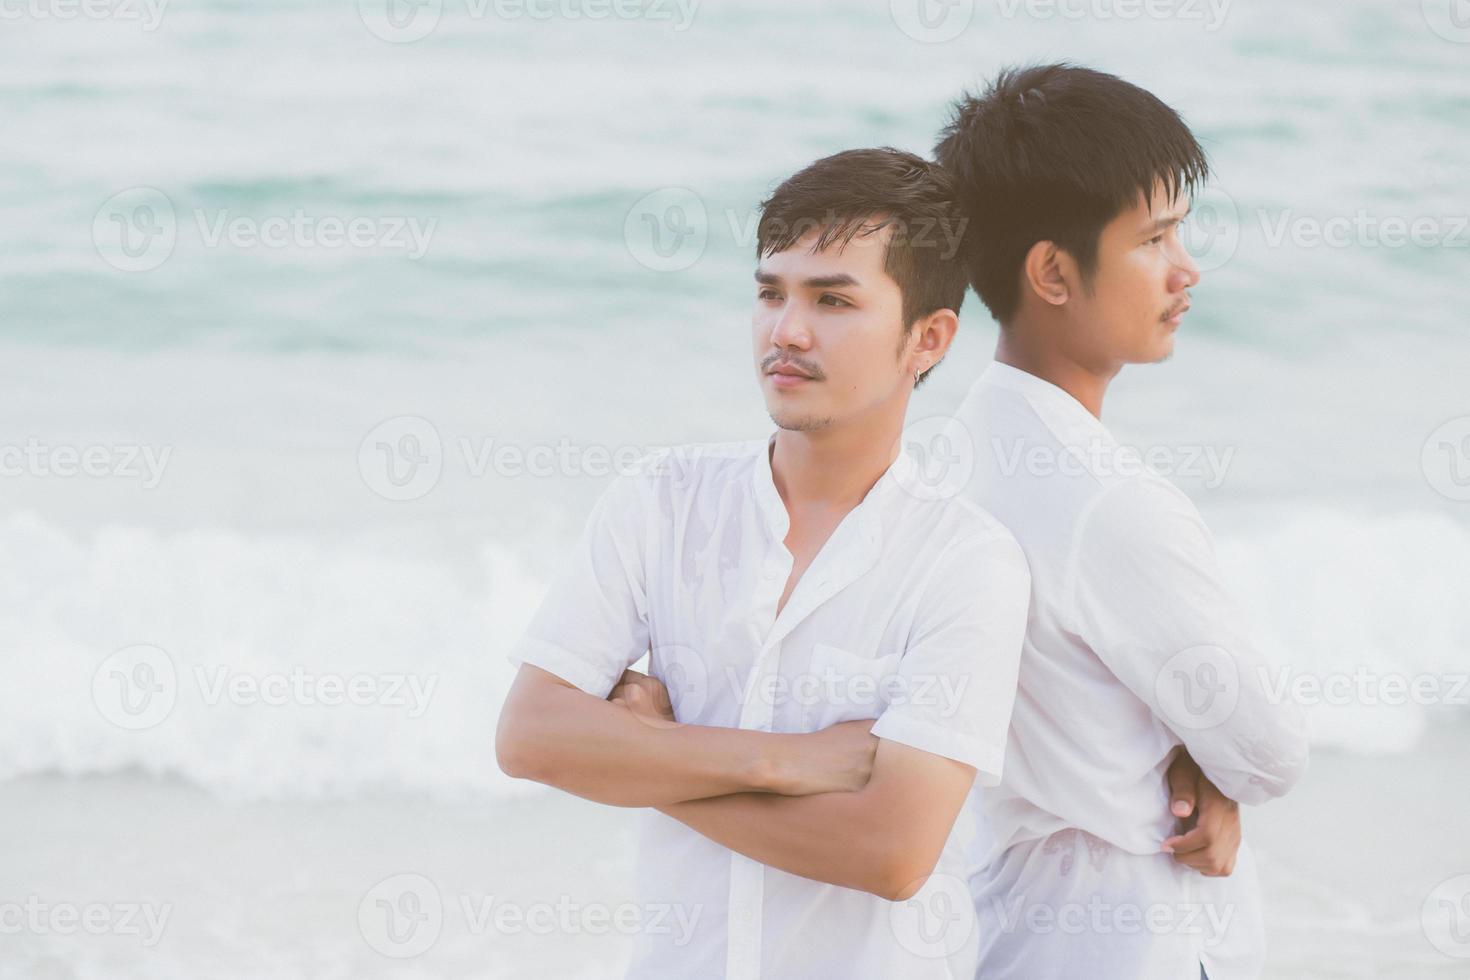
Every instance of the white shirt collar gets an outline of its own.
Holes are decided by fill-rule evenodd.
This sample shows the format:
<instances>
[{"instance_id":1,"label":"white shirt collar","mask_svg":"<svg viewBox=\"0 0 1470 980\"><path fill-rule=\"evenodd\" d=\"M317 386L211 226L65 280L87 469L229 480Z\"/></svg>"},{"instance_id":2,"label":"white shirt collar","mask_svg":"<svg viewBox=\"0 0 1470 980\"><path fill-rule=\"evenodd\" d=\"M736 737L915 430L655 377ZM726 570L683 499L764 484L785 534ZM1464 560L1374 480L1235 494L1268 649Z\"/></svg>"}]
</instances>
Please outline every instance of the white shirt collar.
<instances>
[{"instance_id":1,"label":"white shirt collar","mask_svg":"<svg viewBox=\"0 0 1470 980\"><path fill-rule=\"evenodd\" d=\"M897 456L864 498L851 512L859 521L866 552L874 556L881 547L882 533L881 513L884 502L901 490L913 486L917 463L902 448ZM756 464L752 471L752 490L776 540L783 541L789 528L789 515L774 482L771 459L775 437L774 432L757 452Z\"/></svg>"},{"instance_id":2,"label":"white shirt collar","mask_svg":"<svg viewBox=\"0 0 1470 980\"><path fill-rule=\"evenodd\" d=\"M1058 386L1035 375L999 361L993 361L982 373L974 388L985 386L1001 387L1021 394L1051 423L1062 423L1049 426L1060 436L1063 431L1068 431L1079 437L1085 435L1098 436L1110 441L1114 438L1105 425L1072 395Z\"/></svg>"}]
</instances>

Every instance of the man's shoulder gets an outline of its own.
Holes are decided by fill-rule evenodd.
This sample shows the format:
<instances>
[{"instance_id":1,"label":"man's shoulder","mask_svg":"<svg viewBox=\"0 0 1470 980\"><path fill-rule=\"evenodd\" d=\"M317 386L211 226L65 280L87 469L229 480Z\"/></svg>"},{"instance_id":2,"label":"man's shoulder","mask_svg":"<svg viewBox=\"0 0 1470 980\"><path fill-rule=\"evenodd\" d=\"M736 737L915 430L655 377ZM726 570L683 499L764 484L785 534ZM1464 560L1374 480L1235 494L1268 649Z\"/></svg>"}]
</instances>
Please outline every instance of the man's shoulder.
<instances>
[{"instance_id":1,"label":"man's shoulder","mask_svg":"<svg viewBox=\"0 0 1470 980\"><path fill-rule=\"evenodd\" d=\"M1155 473L1114 481L1099 491L1076 522L1068 566L1119 567L1128 563L1156 564L1164 560L1201 560L1212 548L1210 534L1197 508L1187 495L1167 479Z\"/></svg>"},{"instance_id":2,"label":"man's shoulder","mask_svg":"<svg viewBox=\"0 0 1470 980\"><path fill-rule=\"evenodd\" d=\"M962 492L955 492L936 497L914 499L910 506L914 518L933 526L941 526L951 535L958 538L992 538L1014 542L1015 538L1009 527L985 506Z\"/></svg>"},{"instance_id":3,"label":"man's shoulder","mask_svg":"<svg viewBox=\"0 0 1470 980\"><path fill-rule=\"evenodd\" d=\"M984 506L961 493L941 495L906 495L898 532L906 537L910 536L941 546L949 554L989 559L1005 559L1025 571L1028 567L1024 552L1016 536L1008 526Z\"/></svg>"},{"instance_id":4,"label":"man's shoulder","mask_svg":"<svg viewBox=\"0 0 1470 980\"><path fill-rule=\"evenodd\" d=\"M1137 447L1119 441L1097 419L1076 414L1063 415L1040 411L1021 394L1006 388L989 387L964 402L947 432L948 440L968 453L973 468L966 495L983 503L1003 519L1018 512L1045 518L1043 524L1066 537L1097 506L1147 510L1193 509L1190 499L1153 466Z\"/></svg>"},{"instance_id":5,"label":"man's shoulder","mask_svg":"<svg viewBox=\"0 0 1470 980\"><path fill-rule=\"evenodd\" d=\"M707 487L748 478L769 444L766 439L739 441L678 444L653 449L624 469L621 475L626 482L665 489L687 490L693 487Z\"/></svg>"},{"instance_id":6,"label":"man's shoulder","mask_svg":"<svg viewBox=\"0 0 1470 980\"><path fill-rule=\"evenodd\" d=\"M1080 523L1090 524L1100 520L1135 528L1154 527L1170 518L1184 517L1199 520L1198 509L1188 495L1165 477L1153 471L1146 470L1132 475L1112 475L1100 482L1087 504Z\"/></svg>"}]
</instances>

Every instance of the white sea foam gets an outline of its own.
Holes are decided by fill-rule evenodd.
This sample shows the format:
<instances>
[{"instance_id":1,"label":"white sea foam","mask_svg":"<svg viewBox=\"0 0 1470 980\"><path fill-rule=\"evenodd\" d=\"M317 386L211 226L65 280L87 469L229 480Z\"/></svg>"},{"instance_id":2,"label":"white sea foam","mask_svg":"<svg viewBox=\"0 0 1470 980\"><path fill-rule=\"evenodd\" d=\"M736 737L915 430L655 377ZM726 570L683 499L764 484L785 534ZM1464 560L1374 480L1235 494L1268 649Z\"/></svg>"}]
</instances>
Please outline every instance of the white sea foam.
<instances>
[{"instance_id":1,"label":"white sea foam","mask_svg":"<svg viewBox=\"0 0 1470 980\"><path fill-rule=\"evenodd\" d=\"M0 520L0 674L0 777L50 771L73 774L130 770L175 776L232 798L307 798L399 789L446 798L514 792L493 759L493 731L512 670L503 658L541 589L506 550L488 544L481 552L484 588L470 588L446 567L349 548L325 548L300 539L252 537L221 529L175 534L108 526L84 542L24 513ZM131 664L115 654L141 646L147 650L163 688L151 715L131 719L119 708L117 683L132 681ZM141 704L142 685L128 695Z\"/></svg>"},{"instance_id":2,"label":"white sea foam","mask_svg":"<svg viewBox=\"0 0 1470 980\"><path fill-rule=\"evenodd\" d=\"M387 557L380 550L218 530L171 533L107 526L86 541L24 513L0 520L0 668L0 777L53 770L69 774L132 770L176 776L231 798L308 798L403 790L445 798L496 796L518 790L494 765L494 721L513 671L503 658L545 589L513 551L493 541L480 548L480 575L467 577L436 561ZM1222 541L1221 557L1265 643L1294 676L1455 677L1470 669L1470 611L1456 599L1470 593L1470 534L1442 518L1414 515L1364 520L1345 514L1300 513L1253 538ZM1434 715L1464 712L1464 705L1365 703L1309 705L1314 743L1372 754L1408 751ZM111 698L117 677L97 678L99 670L129 672L116 653L140 645L161 649L176 686L170 712L134 731ZM358 703L332 703L325 676L360 685Z\"/></svg>"}]
</instances>

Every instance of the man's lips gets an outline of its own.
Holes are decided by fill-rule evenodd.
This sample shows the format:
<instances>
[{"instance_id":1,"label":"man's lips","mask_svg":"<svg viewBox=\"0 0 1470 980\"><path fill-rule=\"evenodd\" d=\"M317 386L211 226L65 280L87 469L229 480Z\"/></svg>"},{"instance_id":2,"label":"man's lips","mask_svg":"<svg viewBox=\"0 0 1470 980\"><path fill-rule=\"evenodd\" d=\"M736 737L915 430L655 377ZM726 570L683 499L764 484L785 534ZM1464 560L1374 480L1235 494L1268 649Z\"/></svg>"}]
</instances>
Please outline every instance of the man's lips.
<instances>
[{"instance_id":1,"label":"man's lips","mask_svg":"<svg viewBox=\"0 0 1470 980\"><path fill-rule=\"evenodd\" d=\"M782 388L796 387L808 382L821 380L823 376L819 368L814 365L809 368L796 358L772 358L767 360L763 367L766 375L774 386Z\"/></svg>"},{"instance_id":2,"label":"man's lips","mask_svg":"<svg viewBox=\"0 0 1470 980\"><path fill-rule=\"evenodd\" d=\"M797 387L814 381L814 377L790 366L781 366L766 372L774 387L781 388L788 388Z\"/></svg>"},{"instance_id":3,"label":"man's lips","mask_svg":"<svg viewBox=\"0 0 1470 980\"><path fill-rule=\"evenodd\" d=\"M1177 325L1182 318L1184 314L1188 312L1192 304L1185 303L1167 313L1162 320L1167 323L1173 323Z\"/></svg>"}]
</instances>

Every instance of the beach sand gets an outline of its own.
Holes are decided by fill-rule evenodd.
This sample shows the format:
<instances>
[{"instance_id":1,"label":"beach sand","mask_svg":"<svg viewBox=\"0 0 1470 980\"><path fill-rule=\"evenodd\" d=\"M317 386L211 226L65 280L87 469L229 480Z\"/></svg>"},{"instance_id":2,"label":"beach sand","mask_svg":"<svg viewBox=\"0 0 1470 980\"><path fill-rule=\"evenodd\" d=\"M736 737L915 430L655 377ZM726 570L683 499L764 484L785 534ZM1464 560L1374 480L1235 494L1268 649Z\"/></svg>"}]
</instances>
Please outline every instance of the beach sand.
<instances>
[{"instance_id":1,"label":"beach sand","mask_svg":"<svg viewBox=\"0 0 1470 980\"><path fill-rule=\"evenodd\" d=\"M77 778L35 776L0 785L0 902L8 903L0 980L212 980L216 978L595 978L620 976L640 909L631 901L634 811L605 807L550 791L486 803L452 804L387 797L347 802L227 802L183 784L137 776ZM1421 927L1420 910L1434 884L1470 870L1470 844L1462 831L1470 793L1463 776L1464 730L1437 728L1413 755L1373 759L1320 751L1293 795L1246 814L1246 830L1260 857L1270 933L1271 980L1389 977L1449 978L1470 976L1470 962L1434 950ZM419 932L385 935L379 899L405 892L416 894ZM91 936L77 924L90 913L103 934Z\"/></svg>"}]
</instances>

